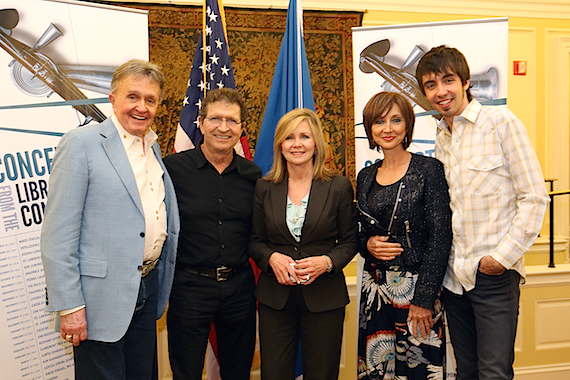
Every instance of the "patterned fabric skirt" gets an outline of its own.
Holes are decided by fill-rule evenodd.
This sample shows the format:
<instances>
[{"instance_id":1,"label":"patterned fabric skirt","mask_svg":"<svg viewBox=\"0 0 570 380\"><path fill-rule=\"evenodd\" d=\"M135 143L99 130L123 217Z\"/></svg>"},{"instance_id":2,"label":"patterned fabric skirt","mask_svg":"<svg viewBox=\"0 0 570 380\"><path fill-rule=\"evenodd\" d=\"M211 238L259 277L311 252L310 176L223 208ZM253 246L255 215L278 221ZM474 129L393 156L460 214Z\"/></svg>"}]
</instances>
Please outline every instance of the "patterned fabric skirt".
<instances>
[{"instance_id":1,"label":"patterned fabric skirt","mask_svg":"<svg viewBox=\"0 0 570 380\"><path fill-rule=\"evenodd\" d=\"M435 302L433 318L435 323L427 338L413 335L411 323L406 322L418 275L393 267L388 269L377 269L370 272L365 268L363 272L360 305L358 355L358 379L431 380L444 380L445 346L443 311L440 291Z\"/></svg>"}]
</instances>

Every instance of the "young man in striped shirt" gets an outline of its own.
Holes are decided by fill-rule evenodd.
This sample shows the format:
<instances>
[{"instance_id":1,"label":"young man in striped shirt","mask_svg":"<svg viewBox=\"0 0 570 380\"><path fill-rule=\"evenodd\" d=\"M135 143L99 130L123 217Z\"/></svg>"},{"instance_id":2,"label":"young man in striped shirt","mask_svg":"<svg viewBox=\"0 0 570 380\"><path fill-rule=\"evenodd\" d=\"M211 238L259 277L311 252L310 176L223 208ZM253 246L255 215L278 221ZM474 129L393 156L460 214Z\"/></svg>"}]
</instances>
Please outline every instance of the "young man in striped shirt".
<instances>
[{"instance_id":1,"label":"young man in striped shirt","mask_svg":"<svg viewBox=\"0 0 570 380\"><path fill-rule=\"evenodd\" d=\"M538 159L522 122L509 109L498 107L484 107L469 92L469 67L462 53L453 48L439 45L424 55L418 65L416 76L421 89L434 109L443 116L438 125L434 156L443 162L451 199L453 239L452 250L444 282L444 302L447 312L449 328L457 362L457 379L513 379L514 348L519 302L519 283L525 278L524 255L539 233L549 199Z\"/></svg>"}]
</instances>

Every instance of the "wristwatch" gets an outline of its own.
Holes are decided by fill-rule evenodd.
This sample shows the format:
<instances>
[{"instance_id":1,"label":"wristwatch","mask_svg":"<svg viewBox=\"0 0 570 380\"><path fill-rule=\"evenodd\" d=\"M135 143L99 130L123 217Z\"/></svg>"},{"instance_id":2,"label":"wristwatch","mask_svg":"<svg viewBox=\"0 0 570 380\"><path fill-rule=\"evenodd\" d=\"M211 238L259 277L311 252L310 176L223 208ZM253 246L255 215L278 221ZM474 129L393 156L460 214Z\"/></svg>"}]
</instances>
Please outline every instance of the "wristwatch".
<instances>
[{"instance_id":1,"label":"wristwatch","mask_svg":"<svg viewBox=\"0 0 570 380\"><path fill-rule=\"evenodd\" d=\"M328 264L326 272L329 273L332 271L334 265L333 264L332 260L328 255L324 255L324 256L326 259Z\"/></svg>"}]
</instances>

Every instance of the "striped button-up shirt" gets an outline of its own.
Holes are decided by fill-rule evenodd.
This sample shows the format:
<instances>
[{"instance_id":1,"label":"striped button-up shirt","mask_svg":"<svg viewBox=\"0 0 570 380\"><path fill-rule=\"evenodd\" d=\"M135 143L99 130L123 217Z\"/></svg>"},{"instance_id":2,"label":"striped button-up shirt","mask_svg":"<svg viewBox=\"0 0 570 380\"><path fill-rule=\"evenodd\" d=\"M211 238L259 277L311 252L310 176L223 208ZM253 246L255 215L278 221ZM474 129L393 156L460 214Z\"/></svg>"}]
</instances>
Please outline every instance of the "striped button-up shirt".
<instances>
[{"instance_id":1,"label":"striped button-up shirt","mask_svg":"<svg viewBox=\"0 0 570 380\"><path fill-rule=\"evenodd\" d=\"M474 289L480 259L489 254L507 269L514 269L525 278L524 255L533 243L541 228L549 199L540 165L524 125L512 112L505 108L483 106L473 99L460 115L454 118L452 132L444 119L439 123L435 147L435 157L443 162L449 187L452 215L453 244L449 262L443 285L452 292L459 294Z\"/></svg>"}]
</instances>

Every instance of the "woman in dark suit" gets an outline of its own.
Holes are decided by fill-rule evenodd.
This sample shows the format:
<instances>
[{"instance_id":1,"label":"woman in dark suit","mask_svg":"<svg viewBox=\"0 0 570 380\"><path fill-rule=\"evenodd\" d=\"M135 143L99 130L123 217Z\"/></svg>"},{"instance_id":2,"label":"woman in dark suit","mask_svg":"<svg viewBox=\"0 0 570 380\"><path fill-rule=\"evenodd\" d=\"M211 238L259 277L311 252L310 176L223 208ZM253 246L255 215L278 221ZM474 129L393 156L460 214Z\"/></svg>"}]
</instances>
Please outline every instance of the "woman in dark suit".
<instances>
[{"instance_id":1,"label":"woman in dark suit","mask_svg":"<svg viewBox=\"0 0 570 380\"><path fill-rule=\"evenodd\" d=\"M347 178L335 175L325 168L326 146L319 117L309 109L295 109L282 117L277 125L274 142L274 160L272 168L264 178L258 180L254 196L253 231L250 246L250 254L262 270L256 290L256 296L259 302L259 326L261 349L261 376L263 380L278 379L293 380L297 347L300 338L304 379L308 380L319 379L337 379L338 375L345 306L349 301L348 294L342 269L351 261L357 250L357 223L351 183Z\"/></svg>"},{"instance_id":2,"label":"woman in dark suit","mask_svg":"<svg viewBox=\"0 0 570 380\"><path fill-rule=\"evenodd\" d=\"M411 142L415 118L412 107L400 93L383 92L372 97L363 111L364 124L370 147L383 151L384 158L360 171L357 180L357 205L361 212L360 251L365 260L361 289L358 358L358 379L390 379L399 378L421 380L444 377L445 344L443 330L443 314L440 291L451 247L451 215L447 185L442 164L436 159L410 153L406 150Z\"/></svg>"}]
</instances>

